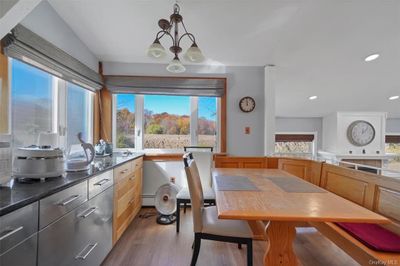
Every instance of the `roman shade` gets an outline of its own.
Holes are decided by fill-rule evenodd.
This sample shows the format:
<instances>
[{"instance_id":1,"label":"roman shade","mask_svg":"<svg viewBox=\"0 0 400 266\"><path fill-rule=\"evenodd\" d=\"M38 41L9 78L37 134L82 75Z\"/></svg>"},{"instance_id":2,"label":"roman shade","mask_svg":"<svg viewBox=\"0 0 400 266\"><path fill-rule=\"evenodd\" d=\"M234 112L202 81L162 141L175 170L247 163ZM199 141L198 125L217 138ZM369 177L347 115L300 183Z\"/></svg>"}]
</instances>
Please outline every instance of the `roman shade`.
<instances>
[{"instance_id":1,"label":"roman shade","mask_svg":"<svg viewBox=\"0 0 400 266\"><path fill-rule=\"evenodd\" d=\"M385 138L385 143L395 143L400 144L400 135L386 135Z\"/></svg>"},{"instance_id":2,"label":"roman shade","mask_svg":"<svg viewBox=\"0 0 400 266\"><path fill-rule=\"evenodd\" d=\"M151 94L160 95L174 95L197 96L207 96L220 97L224 94L225 88L225 78L197 78L175 77L157 77L135 76L105 76L105 87L113 93Z\"/></svg>"},{"instance_id":3,"label":"roman shade","mask_svg":"<svg viewBox=\"0 0 400 266\"><path fill-rule=\"evenodd\" d=\"M314 135L312 134L276 134L275 137L275 141L278 142L310 142L314 141Z\"/></svg>"},{"instance_id":4,"label":"roman shade","mask_svg":"<svg viewBox=\"0 0 400 266\"><path fill-rule=\"evenodd\" d=\"M92 90L100 90L102 87L102 80L100 75L70 55L44 39L38 35L21 25L17 25L13 30L2 39L2 42L5 55L9 57L17 59L39 68L66 81L71 82L79 86Z\"/></svg>"}]
</instances>

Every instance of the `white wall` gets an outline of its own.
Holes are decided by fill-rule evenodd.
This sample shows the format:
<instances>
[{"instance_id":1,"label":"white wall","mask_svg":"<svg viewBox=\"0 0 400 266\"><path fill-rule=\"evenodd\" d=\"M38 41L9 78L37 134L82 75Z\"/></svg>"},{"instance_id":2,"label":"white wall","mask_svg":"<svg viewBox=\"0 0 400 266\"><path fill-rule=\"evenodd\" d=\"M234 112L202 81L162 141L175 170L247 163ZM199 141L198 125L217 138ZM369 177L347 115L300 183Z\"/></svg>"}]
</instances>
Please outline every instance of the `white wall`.
<instances>
[{"instance_id":1,"label":"white wall","mask_svg":"<svg viewBox=\"0 0 400 266\"><path fill-rule=\"evenodd\" d=\"M187 72L178 76L204 76L227 77L227 151L230 155L241 156L262 156L264 152L264 67L227 67L219 65L220 66L187 66ZM166 76L171 74L165 70L165 65L153 64L135 64L104 62L104 75L153 75ZM247 114L240 111L239 106L239 99L245 96L252 96L256 101L256 107L253 112ZM244 134L244 128L248 126L251 127L251 134L248 135Z\"/></svg>"},{"instance_id":2,"label":"white wall","mask_svg":"<svg viewBox=\"0 0 400 266\"><path fill-rule=\"evenodd\" d=\"M281 117L277 117L275 121L276 125L276 132L317 132L317 150L322 149L323 132L322 131L322 118L297 118Z\"/></svg>"},{"instance_id":3,"label":"white wall","mask_svg":"<svg viewBox=\"0 0 400 266\"><path fill-rule=\"evenodd\" d=\"M25 17L21 24L56 46L66 52L97 72L98 70L98 59L88 48L75 34L72 30L59 16L47 1L42 1L29 15Z\"/></svg>"},{"instance_id":4,"label":"white wall","mask_svg":"<svg viewBox=\"0 0 400 266\"><path fill-rule=\"evenodd\" d=\"M400 118L390 118L386 120L386 133L400 133Z\"/></svg>"}]
</instances>

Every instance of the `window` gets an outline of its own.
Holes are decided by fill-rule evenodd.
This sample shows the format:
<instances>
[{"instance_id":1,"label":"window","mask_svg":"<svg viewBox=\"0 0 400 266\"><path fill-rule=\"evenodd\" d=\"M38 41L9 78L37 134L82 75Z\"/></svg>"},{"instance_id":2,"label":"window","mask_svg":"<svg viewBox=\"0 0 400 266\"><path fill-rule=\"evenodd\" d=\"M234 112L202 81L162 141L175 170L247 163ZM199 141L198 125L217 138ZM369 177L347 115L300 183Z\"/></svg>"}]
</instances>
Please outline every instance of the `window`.
<instances>
[{"instance_id":1,"label":"window","mask_svg":"<svg viewBox=\"0 0 400 266\"><path fill-rule=\"evenodd\" d=\"M79 140L77 138L77 134L82 131L82 136L85 141L90 142L92 141L92 120L93 100L94 94L89 91L71 83L67 83L67 147L73 144L79 144Z\"/></svg>"},{"instance_id":2,"label":"window","mask_svg":"<svg viewBox=\"0 0 400 266\"><path fill-rule=\"evenodd\" d=\"M307 154L311 155L314 154L314 134L291 133L286 134L278 133L275 136L275 153L276 153Z\"/></svg>"},{"instance_id":3,"label":"window","mask_svg":"<svg viewBox=\"0 0 400 266\"><path fill-rule=\"evenodd\" d=\"M53 86L53 77L49 74L17 60L12 60L12 65L11 69L12 77L11 81L12 109L12 131L14 138L14 147L28 146L36 143L40 132L49 132L54 131L53 102L54 91Z\"/></svg>"},{"instance_id":4,"label":"window","mask_svg":"<svg viewBox=\"0 0 400 266\"><path fill-rule=\"evenodd\" d=\"M169 96L147 95L144 98L144 149L178 149L190 145L190 97L186 96Z\"/></svg>"},{"instance_id":5,"label":"window","mask_svg":"<svg viewBox=\"0 0 400 266\"><path fill-rule=\"evenodd\" d=\"M93 106L94 94L90 91L73 84L60 79L34 67L17 60L11 59L11 86L12 104L11 108L12 118L12 134L14 138L14 147L28 146L36 143L40 132L59 132L59 147L67 149L71 144L78 144L77 133L82 131L85 141L92 142L93 114Z\"/></svg>"},{"instance_id":6,"label":"window","mask_svg":"<svg viewBox=\"0 0 400 266\"><path fill-rule=\"evenodd\" d=\"M213 147L215 150L217 147L217 98L213 97L198 97L198 146L202 146Z\"/></svg>"},{"instance_id":7,"label":"window","mask_svg":"<svg viewBox=\"0 0 400 266\"><path fill-rule=\"evenodd\" d=\"M135 148L135 96L131 94L121 94L116 96L116 148Z\"/></svg>"},{"instance_id":8,"label":"window","mask_svg":"<svg viewBox=\"0 0 400 266\"><path fill-rule=\"evenodd\" d=\"M385 168L392 170L400 171L400 134L398 135L386 135L385 142L386 142L385 151L387 153L393 154L395 156L394 157L388 160L385 164Z\"/></svg>"},{"instance_id":9,"label":"window","mask_svg":"<svg viewBox=\"0 0 400 266\"><path fill-rule=\"evenodd\" d=\"M217 152L219 143L218 126L220 113L219 108L220 99L215 97L173 96L160 95L116 94L113 97L114 105L113 132L113 141L115 144L115 148L134 148L139 150L146 149L175 151L182 150L184 146L212 146Z\"/></svg>"}]
</instances>

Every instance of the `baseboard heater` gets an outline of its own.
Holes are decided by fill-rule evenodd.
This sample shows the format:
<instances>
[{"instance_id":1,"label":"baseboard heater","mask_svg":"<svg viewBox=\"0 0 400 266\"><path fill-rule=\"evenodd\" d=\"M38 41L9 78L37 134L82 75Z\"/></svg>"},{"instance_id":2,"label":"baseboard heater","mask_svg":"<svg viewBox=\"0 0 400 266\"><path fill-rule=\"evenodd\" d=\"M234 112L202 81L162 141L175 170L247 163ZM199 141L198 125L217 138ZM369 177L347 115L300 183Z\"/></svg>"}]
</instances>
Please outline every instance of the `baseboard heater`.
<instances>
[{"instance_id":1,"label":"baseboard heater","mask_svg":"<svg viewBox=\"0 0 400 266\"><path fill-rule=\"evenodd\" d=\"M146 194L142 195L142 206L148 207L152 207L156 205L154 205L155 194Z\"/></svg>"}]
</instances>

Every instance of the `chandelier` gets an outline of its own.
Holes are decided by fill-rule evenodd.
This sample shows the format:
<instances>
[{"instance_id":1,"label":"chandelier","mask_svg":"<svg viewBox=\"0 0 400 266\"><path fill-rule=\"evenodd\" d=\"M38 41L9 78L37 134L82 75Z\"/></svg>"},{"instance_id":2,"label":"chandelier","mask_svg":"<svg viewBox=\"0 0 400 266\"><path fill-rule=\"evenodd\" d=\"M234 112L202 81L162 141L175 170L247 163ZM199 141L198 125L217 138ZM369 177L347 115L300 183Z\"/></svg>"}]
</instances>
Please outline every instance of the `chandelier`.
<instances>
[{"instance_id":1,"label":"chandelier","mask_svg":"<svg viewBox=\"0 0 400 266\"><path fill-rule=\"evenodd\" d=\"M182 52L182 48L180 46L181 41L184 37L189 38L192 44L188 49L184 55L184 58L188 61L197 63L203 61L204 57L201 51L198 47L196 43L194 35L186 30L182 15L179 14L180 8L176 2L173 7L173 13L170 17L170 20L164 19L160 19L158 22L158 26L162 29L156 34L156 38L150 46L147 51L147 55L153 58L159 59L165 57L166 53L165 48L161 44L159 40L165 36L169 36L172 41L172 45L169 49L174 55L173 60L169 64L166 69L170 72L175 73L181 73L186 70L185 66L180 61L178 54ZM179 32L179 25L180 23L184 31L184 32L180 37Z\"/></svg>"}]
</instances>

